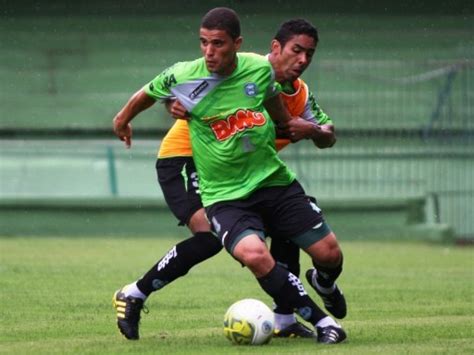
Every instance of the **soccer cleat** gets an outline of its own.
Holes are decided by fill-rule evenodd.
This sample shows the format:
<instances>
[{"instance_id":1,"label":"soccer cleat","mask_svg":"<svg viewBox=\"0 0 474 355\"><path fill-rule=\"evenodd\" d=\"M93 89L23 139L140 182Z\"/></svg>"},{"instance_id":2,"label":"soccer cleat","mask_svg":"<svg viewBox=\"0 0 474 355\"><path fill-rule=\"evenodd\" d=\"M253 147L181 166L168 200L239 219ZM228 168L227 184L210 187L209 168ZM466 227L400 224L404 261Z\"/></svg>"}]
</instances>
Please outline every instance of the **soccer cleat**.
<instances>
[{"instance_id":1,"label":"soccer cleat","mask_svg":"<svg viewBox=\"0 0 474 355\"><path fill-rule=\"evenodd\" d=\"M345 332L342 328L333 326L329 326L325 327L317 327L317 340L319 343L328 344L334 344L339 343L345 340L347 336Z\"/></svg>"},{"instance_id":2,"label":"soccer cleat","mask_svg":"<svg viewBox=\"0 0 474 355\"><path fill-rule=\"evenodd\" d=\"M117 314L117 325L122 335L129 340L139 340L139 324L141 315L141 311L143 308L145 313L148 313L148 309L144 306L144 302L142 299L130 296L126 297L121 288L120 290L116 291L112 300L113 306L116 310Z\"/></svg>"},{"instance_id":3,"label":"soccer cleat","mask_svg":"<svg viewBox=\"0 0 474 355\"><path fill-rule=\"evenodd\" d=\"M291 338L299 337L302 338L314 338L315 336L314 332L310 329L298 321L281 330L277 329L274 330L274 337Z\"/></svg>"},{"instance_id":4,"label":"soccer cleat","mask_svg":"<svg viewBox=\"0 0 474 355\"><path fill-rule=\"evenodd\" d=\"M326 309L330 313L336 318L341 319L345 317L347 313L347 308L345 298L343 294L335 283L335 288L333 292L329 294L321 293L315 285L315 280L316 270L314 269L307 270L305 275L308 282L316 292L322 299Z\"/></svg>"}]
</instances>

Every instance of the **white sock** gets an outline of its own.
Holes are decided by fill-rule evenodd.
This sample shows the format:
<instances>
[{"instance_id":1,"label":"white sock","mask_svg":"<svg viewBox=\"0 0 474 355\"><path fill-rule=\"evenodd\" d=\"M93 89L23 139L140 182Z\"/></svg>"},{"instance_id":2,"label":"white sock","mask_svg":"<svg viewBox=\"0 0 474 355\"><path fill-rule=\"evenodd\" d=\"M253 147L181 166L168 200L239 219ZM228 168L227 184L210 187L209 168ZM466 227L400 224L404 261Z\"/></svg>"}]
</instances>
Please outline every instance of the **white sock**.
<instances>
[{"instance_id":1,"label":"white sock","mask_svg":"<svg viewBox=\"0 0 474 355\"><path fill-rule=\"evenodd\" d=\"M340 328L341 326L337 323L336 323L334 319L328 316L324 317L326 318L322 318L318 323L317 321L316 327L321 327L323 328L328 326L332 326Z\"/></svg>"},{"instance_id":2,"label":"white sock","mask_svg":"<svg viewBox=\"0 0 474 355\"><path fill-rule=\"evenodd\" d=\"M284 329L294 323L296 323L296 318L294 314L282 314L274 313L275 317L275 329L281 330Z\"/></svg>"},{"instance_id":3,"label":"white sock","mask_svg":"<svg viewBox=\"0 0 474 355\"><path fill-rule=\"evenodd\" d=\"M122 290L125 295L126 296L130 296L141 299L146 300L147 296L141 292L138 288L136 284L136 282L130 284L125 286Z\"/></svg>"}]
</instances>

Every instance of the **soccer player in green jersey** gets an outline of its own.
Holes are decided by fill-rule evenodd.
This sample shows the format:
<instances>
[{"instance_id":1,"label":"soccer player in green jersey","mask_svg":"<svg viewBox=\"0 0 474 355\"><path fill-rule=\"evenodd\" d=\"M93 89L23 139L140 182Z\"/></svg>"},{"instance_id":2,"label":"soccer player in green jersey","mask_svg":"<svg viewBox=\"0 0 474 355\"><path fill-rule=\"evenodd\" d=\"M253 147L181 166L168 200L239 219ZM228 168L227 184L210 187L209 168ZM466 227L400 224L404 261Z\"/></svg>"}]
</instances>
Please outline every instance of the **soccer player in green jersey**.
<instances>
[{"instance_id":1,"label":"soccer player in green jersey","mask_svg":"<svg viewBox=\"0 0 474 355\"><path fill-rule=\"evenodd\" d=\"M191 62L177 63L154 79L148 88L148 95L154 99L177 98L191 115L189 123L194 157L199 175L203 203L214 230L227 250L238 260L253 272L261 286L277 303L296 309L301 316L316 326L319 342L331 344L344 340L346 336L341 327L315 304L307 294L298 278L274 262L263 240L265 230L274 238L290 238L312 257L313 262L325 279L334 281L342 270L342 255L334 235L322 218L321 211L312 199L307 197L293 174L276 155L274 127L265 110L284 128L291 118L284 110L274 89L272 68L265 58L251 54L237 54L241 42L239 21L234 12L228 9L219 8L211 11L204 17L200 32L201 48L205 57ZM117 115L114 126L116 134L129 145L131 137L130 120L139 112L155 102L144 97L145 104L130 107L127 115ZM117 307L122 307L124 321L129 313L142 306L138 300L116 299Z\"/></svg>"}]
</instances>

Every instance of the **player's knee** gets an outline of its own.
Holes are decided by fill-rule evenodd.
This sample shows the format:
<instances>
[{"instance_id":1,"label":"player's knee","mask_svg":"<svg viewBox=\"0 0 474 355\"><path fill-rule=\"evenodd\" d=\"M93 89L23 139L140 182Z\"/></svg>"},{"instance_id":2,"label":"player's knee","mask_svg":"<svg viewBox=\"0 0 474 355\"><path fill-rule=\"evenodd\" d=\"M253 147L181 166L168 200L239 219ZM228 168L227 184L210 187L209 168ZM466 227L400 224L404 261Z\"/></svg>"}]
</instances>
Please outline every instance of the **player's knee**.
<instances>
[{"instance_id":1,"label":"player's knee","mask_svg":"<svg viewBox=\"0 0 474 355\"><path fill-rule=\"evenodd\" d=\"M339 264L341 257L342 253L338 243L333 233L332 236L325 242L324 238L322 241L323 243L321 247L322 260L329 264Z\"/></svg>"},{"instance_id":2,"label":"player's knee","mask_svg":"<svg viewBox=\"0 0 474 355\"><path fill-rule=\"evenodd\" d=\"M332 232L325 237L311 246L308 250L312 257L314 262L320 265L329 266L329 267L339 265L341 261L342 257L342 252L336 239L335 235Z\"/></svg>"},{"instance_id":3,"label":"player's knee","mask_svg":"<svg viewBox=\"0 0 474 355\"><path fill-rule=\"evenodd\" d=\"M338 244L336 243L327 243L329 244L324 244L320 251L319 256L317 259L318 263L329 266L338 265L340 262L342 257L342 253L340 248Z\"/></svg>"},{"instance_id":4,"label":"player's knee","mask_svg":"<svg viewBox=\"0 0 474 355\"><path fill-rule=\"evenodd\" d=\"M262 242L262 246L258 246L250 248L240 249L238 255L233 255L240 260L242 264L246 266L258 277L266 274L273 268L275 263L268 250Z\"/></svg>"},{"instance_id":5,"label":"player's knee","mask_svg":"<svg viewBox=\"0 0 474 355\"><path fill-rule=\"evenodd\" d=\"M243 263L247 266L253 269L254 268L263 263L267 260L269 256L267 252L265 252L264 248L255 248L251 249L247 249L242 252L240 258Z\"/></svg>"},{"instance_id":6,"label":"player's knee","mask_svg":"<svg viewBox=\"0 0 474 355\"><path fill-rule=\"evenodd\" d=\"M328 248L324 254L325 256L322 262L329 265L338 265L340 262L342 257L342 253L338 245L334 246L332 246Z\"/></svg>"}]
</instances>

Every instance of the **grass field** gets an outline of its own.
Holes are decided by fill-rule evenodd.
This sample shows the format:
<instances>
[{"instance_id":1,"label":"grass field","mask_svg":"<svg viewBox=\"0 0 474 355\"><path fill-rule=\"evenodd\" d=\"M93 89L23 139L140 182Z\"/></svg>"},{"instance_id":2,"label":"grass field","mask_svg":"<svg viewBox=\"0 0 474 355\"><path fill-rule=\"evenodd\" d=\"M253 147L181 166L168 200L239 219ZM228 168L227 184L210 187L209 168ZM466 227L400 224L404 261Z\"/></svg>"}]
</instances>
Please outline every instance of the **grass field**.
<instances>
[{"instance_id":1,"label":"grass field","mask_svg":"<svg viewBox=\"0 0 474 355\"><path fill-rule=\"evenodd\" d=\"M271 301L259 288L247 270L243 269L224 252L191 271L189 275L151 297L148 302L150 313L143 316L141 329L142 339L136 343L122 339L115 327L115 317L111 304L111 296L117 288L139 276L178 240L171 238L20 238L2 237L0 261L0 353L77 353L86 354L131 353L190 354L230 354L234 353L269 354L307 354L316 352L354 354L385 353L474 353L473 327L474 323L474 261L472 249L443 245L414 243L342 242L346 263L340 283L345 292L350 312L342 323L349 335L349 342L327 348L308 340L294 339L290 340L274 339L265 347L242 347L231 345L222 334L223 315L230 304L239 299L249 297L259 298L270 305ZM303 257L303 271L310 265L307 258Z\"/></svg>"}]
</instances>

